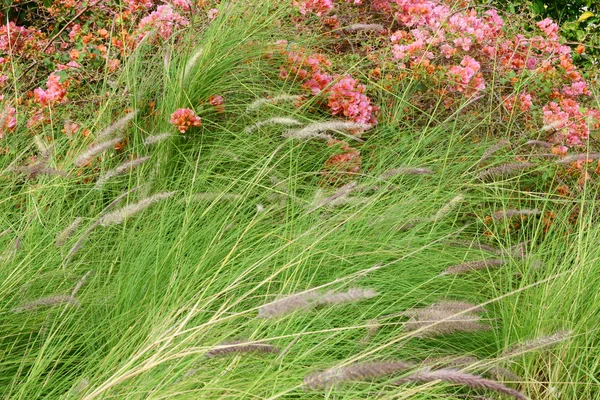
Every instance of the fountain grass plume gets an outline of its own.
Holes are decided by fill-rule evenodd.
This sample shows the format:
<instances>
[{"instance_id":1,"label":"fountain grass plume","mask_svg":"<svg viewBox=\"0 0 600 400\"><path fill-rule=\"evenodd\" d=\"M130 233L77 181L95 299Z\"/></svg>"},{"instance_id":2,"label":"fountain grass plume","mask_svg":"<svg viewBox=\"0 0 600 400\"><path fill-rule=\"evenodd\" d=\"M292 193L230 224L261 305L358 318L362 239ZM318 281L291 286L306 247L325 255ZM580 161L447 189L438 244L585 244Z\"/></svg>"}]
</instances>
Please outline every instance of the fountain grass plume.
<instances>
[{"instance_id":1,"label":"fountain grass plume","mask_svg":"<svg viewBox=\"0 0 600 400\"><path fill-rule=\"evenodd\" d=\"M555 161L556 164L567 164L573 162L582 161L595 160L599 160L600 158L600 153L582 153L580 154L575 154L566 156L560 159Z\"/></svg>"},{"instance_id":2,"label":"fountain grass plume","mask_svg":"<svg viewBox=\"0 0 600 400\"><path fill-rule=\"evenodd\" d=\"M485 181L501 177L506 177L513 176L525 170L532 168L536 166L534 163L528 162L521 162L517 163L509 163L487 169L478 174L478 179Z\"/></svg>"},{"instance_id":3,"label":"fountain grass plume","mask_svg":"<svg viewBox=\"0 0 600 400\"><path fill-rule=\"evenodd\" d=\"M259 121L254 124L247 127L244 130L245 133L251 133L261 127L267 125L271 125L275 124L289 126L298 126L303 124L294 118L284 117L274 117L265 120Z\"/></svg>"},{"instance_id":4,"label":"fountain grass plume","mask_svg":"<svg viewBox=\"0 0 600 400\"><path fill-rule=\"evenodd\" d=\"M253 352L262 353L267 353L276 354L280 352L280 348L267 344L237 341L223 343L208 351L205 355L206 357L210 358L226 356L232 354L249 353Z\"/></svg>"},{"instance_id":5,"label":"fountain grass plume","mask_svg":"<svg viewBox=\"0 0 600 400\"><path fill-rule=\"evenodd\" d=\"M147 161L151 157L147 156L127 161L124 163L100 177L97 181L94 188L97 189L101 189L107 181L114 177L121 175L130 171L136 167Z\"/></svg>"},{"instance_id":6,"label":"fountain grass plume","mask_svg":"<svg viewBox=\"0 0 600 400\"><path fill-rule=\"evenodd\" d=\"M471 261L455 265L447 268L441 275L455 275L470 272L487 268L492 267L501 266L505 264L504 260L498 259L491 259L487 260L483 260Z\"/></svg>"},{"instance_id":7,"label":"fountain grass plume","mask_svg":"<svg viewBox=\"0 0 600 400\"><path fill-rule=\"evenodd\" d=\"M328 305L352 302L358 301L360 300L373 298L379 295L379 293L371 289L356 288L352 288L345 292L341 292L329 291L322 296L318 298L317 303L319 305Z\"/></svg>"},{"instance_id":8,"label":"fountain grass plume","mask_svg":"<svg viewBox=\"0 0 600 400\"><path fill-rule=\"evenodd\" d=\"M200 47L194 53L188 60L185 67L183 77L184 80L188 78L192 70L196 65L198 61L203 54L204 53L204 49Z\"/></svg>"},{"instance_id":9,"label":"fountain grass plume","mask_svg":"<svg viewBox=\"0 0 600 400\"><path fill-rule=\"evenodd\" d=\"M74 287L71 293L71 297L75 298L75 297L83 286L87 280L90 275L92 271L90 270L81 278L79 280Z\"/></svg>"},{"instance_id":10,"label":"fountain grass plume","mask_svg":"<svg viewBox=\"0 0 600 400\"><path fill-rule=\"evenodd\" d=\"M78 303L74 297L70 295L55 295L41 298L30 302L25 303L13 309L13 313L18 313L28 311L32 311L41 308L54 306L58 305L67 304L77 305Z\"/></svg>"},{"instance_id":11,"label":"fountain grass plume","mask_svg":"<svg viewBox=\"0 0 600 400\"><path fill-rule=\"evenodd\" d=\"M507 219L516 216L523 216L538 215L542 214L542 211L535 209L511 209L507 210L500 210L496 212L491 216L495 220Z\"/></svg>"},{"instance_id":12,"label":"fountain grass plume","mask_svg":"<svg viewBox=\"0 0 600 400\"><path fill-rule=\"evenodd\" d=\"M513 357L531 351L533 351L562 342L570 338L573 332L569 330L561 330L551 335L544 336L518 343L510 347L503 351L500 357L505 358Z\"/></svg>"},{"instance_id":13,"label":"fountain grass plume","mask_svg":"<svg viewBox=\"0 0 600 400\"><path fill-rule=\"evenodd\" d=\"M171 192L163 192L155 194L136 203L131 204L113 212L107 214L103 216L98 220L98 224L102 226L106 226L123 223L128 218L142 211L156 203L169 198L177 192L173 191Z\"/></svg>"},{"instance_id":14,"label":"fountain grass plume","mask_svg":"<svg viewBox=\"0 0 600 400\"><path fill-rule=\"evenodd\" d=\"M274 104L282 102L296 101L302 99L302 96L298 95L288 95L284 94L268 98L264 98L258 99L253 102L247 107L246 111L249 112L254 111L258 109L267 104Z\"/></svg>"},{"instance_id":15,"label":"fountain grass plume","mask_svg":"<svg viewBox=\"0 0 600 400\"><path fill-rule=\"evenodd\" d=\"M502 139L504 140L501 140L497 143L489 147L484 153L480 159L478 163L478 165L480 165L490 158L490 157L498 151L507 146L510 146L510 142L508 140Z\"/></svg>"},{"instance_id":16,"label":"fountain grass plume","mask_svg":"<svg viewBox=\"0 0 600 400\"><path fill-rule=\"evenodd\" d=\"M314 390L321 389L325 389L337 383L370 380L377 378L385 377L399 372L403 372L414 367L414 364L406 361L389 361L386 362L359 363L341 367L336 367L307 375L304 379L304 388Z\"/></svg>"},{"instance_id":17,"label":"fountain grass plume","mask_svg":"<svg viewBox=\"0 0 600 400\"><path fill-rule=\"evenodd\" d=\"M326 205L331 204L346 198L353 190L357 188L357 182L353 181L343 186L332 195L323 199L320 198L320 192L316 192L315 199L313 202L313 207L308 211L311 212Z\"/></svg>"},{"instance_id":18,"label":"fountain grass plume","mask_svg":"<svg viewBox=\"0 0 600 400\"><path fill-rule=\"evenodd\" d=\"M346 28L344 28L348 31L370 31L381 32L385 30L384 26L380 24L371 24L358 23L350 25Z\"/></svg>"},{"instance_id":19,"label":"fountain grass plume","mask_svg":"<svg viewBox=\"0 0 600 400\"><path fill-rule=\"evenodd\" d=\"M313 137L328 139L330 136L323 133L329 131L337 132L347 137L356 140L363 141L356 136L345 133L345 131L356 131L360 133L372 128L373 125L348 121L328 121L324 122L317 122L309 125L301 129L286 132L281 137L288 138L308 139Z\"/></svg>"},{"instance_id":20,"label":"fountain grass plume","mask_svg":"<svg viewBox=\"0 0 600 400\"><path fill-rule=\"evenodd\" d=\"M87 164L96 156L112 148L116 145L121 142L122 138L115 138L110 140L93 145L92 147L77 157L74 163L77 167L81 167Z\"/></svg>"},{"instance_id":21,"label":"fountain grass plume","mask_svg":"<svg viewBox=\"0 0 600 400\"><path fill-rule=\"evenodd\" d=\"M431 169L427 168L405 167L400 167L392 169L386 171L379 176L380 180L388 179L398 175L430 175L434 173Z\"/></svg>"},{"instance_id":22,"label":"fountain grass plume","mask_svg":"<svg viewBox=\"0 0 600 400\"><path fill-rule=\"evenodd\" d=\"M272 318L279 317L297 310L310 307L313 301L317 299L321 294L315 290L313 291L309 291L284 297L278 300L260 306L258 310L258 316L262 318Z\"/></svg>"},{"instance_id":23,"label":"fountain grass plume","mask_svg":"<svg viewBox=\"0 0 600 400\"><path fill-rule=\"evenodd\" d=\"M62 247L71 236L74 232L79 226L83 220L83 218L79 217L77 217L70 225L57 235L57 236L55 240L55 245L58 247Z\"/></svg>"},{"instance_id":24,"label":"fountain grass plume","mask_svg":"<svg viewBox=\"0 0 600 400\"><path fill-rule=\"evenodd\" d=\"M490 326L480 323L480 316L473 313L463 313L459 315L455 315L455 313L429 307L415 310L417 314L410 317L408 321L404 324L404 329L408 332L420 331L415 335L422 338L450 334L458 332L473 332L485 330L489 330Z\"/></svg>"},{"instance_id":25,"label":"fountain grass plume","mask_svg":"<svg viewBox=\"0 0 600 400\"><path fill-rule=\"evenodd\" d=\"M149 146L172 137L173 135L169 133L161 133L163 134L154 135L147 137L143 142L145 146Z\"/></svg>"},{"instance_id":26,"label":"fountain grass plume","mask_svg":"<svg viewBox=\"0 0 600 400\"><path fill-rule=\"evenodd\" d=\"M118 120L101 131L97 136L97 141L104 141L113 136L115 133L120 132L125 129L129 122L134 119L138 112L139 111L135 110L130 112Z\"/></svg>"},{"instance_id":27,"label":"fountain grass plume","mask_svg":"<svg viewBox=\"0 0 600 400\"><path fill-rule=\"evenodd\" d=\"M518 391L510 388L496 381L483 378L479 376L452 369L440 369L436 370L424 369L419 371L414 372L407 376L395 382L396 385L412 382L427 382L440 381L462 385L478 389L485 389L508 395L520 400L527 400L527 397Z\"/></svg>"},{"instance_id":28,"label":"fountain grass plume","mask_svg":"<svg viewBox=\"0 0 600 400\"><path fill-rule=\"evenodd\" d=\"M546 148L548 149L553 147L554 146L550 143L545 141L537 140L529 140L524 144L533 147L537 147Z\"/></svg>"},{"instance_id":29,"label":"fountain grass plume","mask_svg":"<svg viewBox=\"0 0 600 400\"><path fill-rule=\"evenodd\" d=\"M439 221L452 211L454 208L464 200L464 196L461 194L459 194L452 199L437 211L435 215L430 218L430 221L435 222Z\"/></svg>"}]
</instances>

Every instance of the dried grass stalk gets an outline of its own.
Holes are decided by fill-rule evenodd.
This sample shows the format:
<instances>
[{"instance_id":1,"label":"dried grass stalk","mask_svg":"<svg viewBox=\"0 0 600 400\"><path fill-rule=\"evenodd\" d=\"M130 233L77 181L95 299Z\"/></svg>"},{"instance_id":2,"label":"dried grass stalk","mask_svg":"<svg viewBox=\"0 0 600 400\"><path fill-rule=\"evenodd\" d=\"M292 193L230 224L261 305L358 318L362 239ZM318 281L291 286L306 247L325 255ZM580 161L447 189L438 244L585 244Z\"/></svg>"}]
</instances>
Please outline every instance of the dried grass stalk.
<instances>
[{"instance_id":1,"label":"dried grass stalk","mask_svg":"<svg viewBox=\"0 0 600 400\"><path fill-rule=\"evenodd\" d=\"M169 133L161 133L163 134L153 135L148 137L143 141L144 145L149 146L172 137L173 135Z\"/></svg>"},{"instance_id":2,"label":"dried grass stalk","mask_svg":"<svg viewBox=\"0 0 600 400\"><path fill-rule=\"evenodd\" d=\"M122 131L127 126L130 121L134 119L138 112L139 111L135 110L130 112L123 117L118 120L101 131L97 136L98 141L104 141L112 136L116 133Z\"/></svg>"},{"instance_id":3,"label":"dried grass stalk","mask_svg":"<svg viewBox=\"0 0 600 400\"><path fill-rule=\"evenodd\" d=\"M478 178L484 181L493 179L497 178L513 176L525 170L535 167L535 164L528 162L522 162L518 163L511 163L505 164L495 167L489 168L481 172L478 176Z\"/></svg>"},{"instance_id":4,"label":"dried grass stalk","mask_svg":"<svg viewBox=\"0 0 600 400\"><path fill-rule=\"evenodd\" d=\"M114 138L114 139L93 145L90 149L78 156L74 163L76 166L81 167L89 163L93 158L102 153L112 148L119 143L123 139L119 138Z\"/></svg>"},{"instance_id":5,"label":"dried grass stalk","mask_svg":"<svg viewBox=\"0 0 600 400\"><path fill-rule=\"evenodd\" d=\"M487 260L471 261L448 267L443 273L442 271L441 275L452 275L465 273L474 271L490 267L501 266L505 264L504 260L498 259L491 259Z\"/></svg>"},{"instance_id":6,"label":"dried grass stalk","mask_svg":"<svg viewBox=\"0 0 600 400\"><path fill-rule=\"evenodd\" d=\"M100 189L106 182L114 177L121 175L128 172L150 159L151 157L147 156L127 161L114 169L109 171L98 179L95 186L95 189Z\"/></svg>"},{"instance_id":7,"label":"dried grass stalk","mask_svg":"<svg viewBox=\"0 0 600 400\"><path fill-rule=\"evenodd\" d=\"M510 357L522 354L531 351L537 350L541 348L553 345L564 341L568 339L572 334L572 330L564 331L566 330L561 330L549 336L543 336L535 339L522 342L512 346L505 350L501 355L502 358Z\"/></svg>"},{"instance_id":8,"label":"dried grass stalk","mask_svg":"<svg viewBox=\"0 0 600 400\"><path fill-rule=\"evenodd\" d=\"M302 99L302 96L296 95L280 95L269 98L264 98L258 99L251 103L247 108L247 112L254 111L267 104L274 104L284 102L296 101Z\"/></svg>"},{"instance_id":9,"label":"dried grass stalk","mask_svg":"<svg viewBox=\"0 0 600 400\"><path fill-rule=\"evenodd\" d=\"M274 117L269 119L261 121L256 122L256 123L245 128L245 133L251 133L259 128L263 126L277 124L277 125L294 126L299 126L303 124L294 118L284 117Z\"/></svg>"},{"instance_id":10,"label":"dried grass stalk","mask_svg":"<svg viewBox=\"0 0 600 400\"><path fill-rule=\"evenodd\" d=\"M173 191L174 192L166 192L158 193L133 204L128 205L119 210L106 214L98 220L98 224L102 226L106 226L123 223L128 217L135 215L156 203L172 197L177 192Z\"/></svg>"},{"instance_id":11,"label":"dried grass stalk","mask_svg":"<svg viewBox=\"0 0 600 400\"><path fill-rule=\"evenodd\" d=\"M235 354L256 352L261 353L269 353L276 354L280 352L280 348L267 344L255 343L240 341L233 341L221 344L206 353L205 356L210 358L219 357Z\"/></svg>"},{"instance_id":12,"label":"dried grass stalk","mask_svg":"<svg viewBox=\"0 0 600 400\"><path fill-rule=\"evenodd\" d=\"M404 361L395 361L391 362L360 363L342 367L336 367L307 375L304 379L304 388L314 390L326 388L338 383L345 382L369 380L387 376L410 369L415 365Z\"/></svg>"},{"instance_id":13,"label":"dried grass stalk","mask_svg":"<svg viewBox=\"0 0 600 400\"><path fill-rule=\"evenodd\" d=\"M58 247L62 247L65 243L79 226L83 220L83 218L79 217L77 217L69 226L60 233L57 236L55 240L55 245Z\"/></svg>"},{"instance_id":14,"label":"dried grass stalk","mask_svg":"<svg viewBox=\"0 0 600 400\"><path fill-rule=\"evenodd\" d=\"M504 139L502 140L501 140L497 143L489 147L484 153L478 163L478 165L480 165L488 159L494 154L498 151L505 147L510 145L510 141Z\"/></svg>"},{"instance_id":15,"label":"dried grass stalk","mask_svg":"<svg viewBox=\"0 0 600 400\"><path fill-rule=\"evenodd\" d=\"M491 217L495 220L506 219L516 216L523 216L538 215L542 214L542 211L535 209L511 209L507 210L500 210L494 213Z\"/></svg>"},{"instance_id":16,"label":"dried grass stalk","mask_svg":"<svg viewBox=\"0 0 600 400\"><path fill-rule=\"evenodd\" d=\"M527 400L527 397L518 391L505 386L498 382L456 370L452 369L445 369L433 370L426 369L412 373L408 376L397 381L396 384L401 384L409 382L430 382L439 380L445 382L468 386L469 387L479 389L485 389L508 395L520 400Z\"/></svg>"},{"instance_id":17,"label":"dried grass stalk","mask_svg":"<svg viewBox=\"0 0 600 400\"><path fill-rule=\"evenodd\" d=\"M45 307L49 307L64 304L68 304L77 305L78 303L76 299L72 296L68 295L56 295L38 299L24 304L20 306L13 309L13 313L17 313L34 310Z\"/></svg>"}]
</instances>

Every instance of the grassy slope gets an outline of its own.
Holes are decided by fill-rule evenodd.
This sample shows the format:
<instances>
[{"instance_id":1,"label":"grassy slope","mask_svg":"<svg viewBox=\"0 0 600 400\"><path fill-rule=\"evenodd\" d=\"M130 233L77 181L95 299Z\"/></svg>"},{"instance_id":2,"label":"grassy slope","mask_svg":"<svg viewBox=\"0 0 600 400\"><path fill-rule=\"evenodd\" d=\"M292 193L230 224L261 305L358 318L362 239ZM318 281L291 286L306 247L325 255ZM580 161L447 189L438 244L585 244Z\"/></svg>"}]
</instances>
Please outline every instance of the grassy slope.
<instances>
[{"instance_id":1,"label":"grassy slope","mask_svg":"<svg viewBox=\"0 0 600 400\"><path fill-rule=\"evenodd\" d=\"M265 5L254 9L252 21L241 10L233 9L202 35L190 39L189 54L172 53L168 67L161 56L139 53L123 78L136 108L149 99L157 99L157 117L138 116L126 154L152 155L152 161L96 190L81 178L40 177L30 181L4 176L0 191L0 231L10 227L13 232L0 237L0 249L7 248L1 270L0 387L5 398L323 398L323 392L307 393L300 388L305 374L350 362L389 359L423 360L427 357L472 355L483 358L496 357L510 344L570 328L573 337L551 348L536 350L500 363L522 377L522 382L507 383L536 399L599 398L598 331L599 230L595 224L595 189L588 187L576 201L567 202L530 188L553 166L541 166L525 175L485 184L474 179L486 144L472 144L471 137L490 122L456 118L432 122L418 133L401 122L402 94L382 93L397 102L363 146L364 174L355 178L361 184L375 184L380 173L398 166L430 167L436 172L431 176L399 176L388 180L397 188L361 194L361 201L333 209L309 210L320 181L319 170L332 151L319 142L286 141L280 138L281 128L264 128L251 135L243 134L244 126L270 116L291 115L308 122L316 115L286 106L270 106L250 115L244 110L252 99L293 90L264 73L263 62L241 38L271 37L270 27L278 11ZM402 319L389 319L368 343L361 342L372 319L444 299L458 299L486 305L485 319L493 330L420 339L402 331ZM370 300L295 313L276 320L257 319L257 307L280 296L322 285L338 291L357 286L375 289L382 295ZM118 226L96 228L69 263L64 262L69 249L111 200L138 184L143 186L126 200L133 203L148 193L177 190L176 195ZM146 149L142 138L169 129L166 118L176 107L198 106L198 100L216 93L225 95L229 112L224 117L205 109L202 129L190 140L175 138ZM348 384L326 391L326 398L441 398L468 393L464 388L434 383L396 387L381 382ZM448 246L449 238L506 248L524 240L533 240L526 260L508 258L506 267L458 276L438 276L449 265L493 256L476 248ZM504 233L500 226L491 238L483 237L483 217L499 209L518 207L554 210L558 216L547 234L539 217L528 218L517 234ZM213 345L238 338L267 342L289 350L281 357L260 354L208 359L203 354ZM22 314L10 311L27 301L54 294L67 294L86 272L93 271L77 296L80 306L56 306ZM429 217L459 193L465 199L442 219L406 230L397 229L409 220ZM54 238L77 217L84 217L84 224L62 250L54 247ZM194 192L237 193L236 199L193 200ZM505 163L526 150L516 147L493 156L490 165ZM14 134L9 145L33 149L30 138ZM70 146L55 127L46 128L57 138L57 154ZM185 76L186 63L200 47L204 52ZM577 208L584 211L574 227L567 218ZM99 129L106 122L103 111L89 124ZM118 163L106 155L100 167L106 171ZM366 274L360 273L378 263L383 267ZM19 237L20 245L13 257L10 252ZM1 160L4 168L16 160ZM102 111L118 106L109 103Z\"/></svg>"}]
</instances>

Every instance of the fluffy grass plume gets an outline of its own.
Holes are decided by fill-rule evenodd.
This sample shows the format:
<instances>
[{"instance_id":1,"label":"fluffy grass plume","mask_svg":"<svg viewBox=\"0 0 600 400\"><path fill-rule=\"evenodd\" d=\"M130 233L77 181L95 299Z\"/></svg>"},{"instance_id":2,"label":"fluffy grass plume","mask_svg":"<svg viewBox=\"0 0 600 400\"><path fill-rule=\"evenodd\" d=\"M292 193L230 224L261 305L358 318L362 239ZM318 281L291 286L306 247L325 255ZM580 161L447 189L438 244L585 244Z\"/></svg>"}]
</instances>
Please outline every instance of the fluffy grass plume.
<instances>
[{"instance_id":1,"label":"fluffy grass plume","mask_svg":"<svg viewBox=\"0 0 600 400\"><path fill-rule=\"evenodd\" d=\"M527 400L527 397L518 391L510 388L496 381L483 378L479 376L452 369L443 369L433 370L425 369L413 373L395 382L395 384L402 384L410 382L423 382L442 381L455 384L464 385L473 388L490 390L510 396L520 400Z\"/></svg>"},{"instance_id":2,"label":"fluffy grass plume","mask_svg":"<svg viewBox=\"0 0 600 400\"><path fill-rule=\"evenodd\" d=\"M392 169L386 171L380 175L379 179L388 179L398 175L430 175L434 173L431 169L427 168L405 167L400 167Z\"/></svg>"},{"instance_id":3,"label":"fluffy grass plume","mask_svg":"<svg viewBox=\"0 0 600 400\"><path fill-rule=\"evenodd\" d=\"M187 62L185 67L183 76L184 80L188 78L189 77L192 70L197 64L200 58L203 54L204 53L204 49L200 47L194 53L189 59Z\"/></svg>"},{"instance_id":4,"label":"fluffy grass plume","mask_svg":"<svg viewBox=\"0 0 600 400\"><path fill-rule=\"evenodd\" d=\"M331 131L338 132L345 136L356 140L360 140L357 136L349 135L343 131L356 131L360 133L372 128L371 124L358 123L349 121L329 121L327 122L317 122L309 125L301 129L287 132L281 136L285 138L293 138L302 139L317 138L328 139L329 135L324 134L324 132Z\"/></svg>"},{"instance_id":5,"label":"fluffy grass plume","mask_svg":"<svg viewBox=\"0 0 600 400\"><path fill-rule=\"evenodd\" d=\"M478 163L480 165L484 163L487 160L494 154L501 149L510 145L510 141L504 139L502 140L501 140L497 143L489 147L484 153L480 159Z\"/></svg>"},{"instance_id":6,"label":"fluffy grass plume","mask_svg":"<svg viewBox=\"0 0 600 400\"><path fill-rule=\"evenodd\" d=\"M359 301L360 300L373 298L379 295L379 293L371 289L356 288L352 288L345 292L341 292L329 291L319 298L318 297L317 303L320 305L329 305Z\"/></svg>"},{"instance_id":7,"label":"fluffy grass plume","mask_svg":"<svg viewBox=\"0 0 600 400\"><path fill-rule=\"evenodd\" d=\"M534 339L522 342L512 346L502 352L501 357L505 358L514 356L522 354L531 351L533 351L562 342L568 339L572 335L572 331L562 330L548 336L544 336Z\"/></svg>"},{"instance_id":8,"label":"fluffy grass plume","mask_svg":"<svg viewBox=\"0 0 600 400\"><path fill-rule=\"evenodd\" d=\"M583 153L581 154L575 154L566 156L560 159L555 161L556 164L566 164L579 161L596 160L600 159L600 153Z\"/></svg>"},{"instance_id":9,"label":"fluffy grass plume","mask_svg":"<svg viewBox=\"0 0 600 400\"><path fill-rule=\"evenodd\" d=\"M125 129L130 121L134 119L138 112L139 111L135 110L130 112L123 117L119 119L115 122L107 127L99 133L98 132L97 139L99 141L104 141L115 135L116 133L120 132Z\"/></svg>"},{"instance_id":10,"label":"fluffy grass plume","mask_svg":"<svg viewBox=\"0 0 600 400\"><path fill-rule=\"evenodd\" d=\"M81 167L89 163L93 158L102 153L112 148L116 145L121 142L122 138L114 138L114 139L99 143L94 145L89 149L83 153L78 156L74 162L77 167Z\"/></svg>"},{"instance_id":11,"label":"fluffy grass plume","mask_svg":"<svg viewBox=\"0 0 600 400\"><path fill-rule=\"evenodd\" d=\"M192 195L192 200L199 201L205 201L226 200L237 200L242 198L243 196L239 194L233 193L202 192L200 193L196 193Z\"/></svg>"},{"instance_id":12,"label":"fluffy grass plume","mask_svg":"<svg viewBox=\"0 0 600 400\"><path fill-rule=\"evenodd\" d=\"M97 180L95 187L95 189L100 189L106 182L114 177L121 175L128 172L147 161L151 157L147 156L130 160L120 165L114 169L106 173Z\"/></svg>"},{"instance_id":13,"label":"fluffy grass plume","mask_svg":"<svg viewBox=\"0 0 600 400\"><path fill-rule=\"evenodd\" d=\"M510 209L508 210L499 210L492 215L493 220L498 220L510 218L514 216L525 216L538 215L542 214L542 211L535 209Z\"/></svg>"},{"instance_id":14,"label":"fluffy grass plume","mask_svg":"<svg viewBox=\"0 0 600 400\"><path fill-rule=\"evenodd\" d=\"M442 302L427 307L411 309L400 314L411 317L404 325L406 331L411 332L419 330L418 337L427 337L454 333L457 332L471 332L483 330L488 330L489 326L485 325L480 322L480 316L476 314L484 310L476 308L470 312L463 312L474 307L474 306L468 303L456 302ZM455 314L462 313L459 315Z\"/></svg>"},{"instance_id":15,"label":"fluffy grass plume","mask_svg":"<svg viewBox=\"0 0 600 400\"><path fill-rule=\"evenodd\" d=\"M33 179L40 175L55 176L60 176L65 177L68 175L66 172L56 169L48 167L42 163L40 162L27 166L13 167L9 170L15 173L26 175L28 179Z\"/></svg>"},{"instance_id":16,"label":"fluffy grass plume","mask_svg":"<svg viewBox=\"0 0 600 400\"><path fill-rule=\"evenodd\" d=\"M464 197L461 193L453 198L447 203L438 210L430 219L430 221L435 222L439 221L451 212L455 208L464 200Z\"/></svg>"},{"instance_id":17,"label":"fluffy grass plume","mask_svg":"<svg viewBox=\"0 0 600 400\"><path fill-rule=\"evenodd\" d=\"M311 208L309 212L315 211L317 209L329 204L333 204L337 201L339 201L346 198L353 190L357 188L357 182L353 181L343 186L339 189L332 195L325 198L320 198L320 192L318 191L313 202L313 206Z\"/></svg>"},{"instance_id":18,"label":"fluffy grass plume","mask_svg":"<svg viewBox=\"0 0 600 400\"><path fill-rule=\"evenodd\" d=\"M357 23L351 25L346 28L347 31L370 31L381 32L385 30L384 26L380 24L371 24Z\"/></svg>"},{"instance_id":19,"label":"fluffy grass plume","mask_svg":"<svg viewBox=\"0 0 600 400\"><path fill-rule=\"evenodd\" d=\"M324 389L337 383L357 381L371 380L376 378L385 377L396 373L405 371L413 367L413 363L402 361L391 361L387 362L359 363L342 367L336 367L307 375L304 379L304 388L313 390Z\"/></svg>"},{"instance_id":20,"label":"fluffy grass plume","mask_svg":"<svg viewBox=\"0 0 600 400\"><path fill-rule=\"evenodd\" d=\"M77 217L70 225L57 235L57 236L55 240L55 245L58 247L62 247L71 236L74 232L79 226L83 220L83 218L79 217Z\"/></svg>"},{"instance_id":21,"label":"fluffy grass plume","mask_svg":"<svg viewBox=\"0 0 600 400\"><path fill-rule=\"evenodd\" d=\"M498 259L491 259L485 260L471 261L459 264L449 267L440 274L442 275L454 275L466 273L491 267L501 266L505 264L504 260Z\"/></svg>"},{"instance_id":22,"label":"fluffy grass plume","mask_svg":"<svg viewBox=\"0 0 600 400\"><path fill-rule=\"evenodd\" d=\"M533 147L538 147L550 149L554 146L550 143L545 141L537 140L529 140L524 144Z\"/></svg>"},{"instance_id":23,"label":"fluffy grass plume","mask_svg":"<svg viewBox=\"0 0 600 400\"><path fill-rule=\"evenodd\" d=\"M299 309L306 308L310 306L312 302L321 295L318 291L314 290L287 296L278 300L260 306L258 310L258 316L262 318L273 318L283 316Z\"/></svg>"},{"instance_id":24,"label":"fluffy grass plume","mask_svg":"<svg viewBox=\"0 0 600 400\"><path fill-rule=\"evenodd\" d=\"M123 223L128 217L135 215L156 203L169 198L173 196L176 192L172 192L163 192L155 194L136 203L128 205L120 209L105 215L98 220L98 224L102 226L106 226Z\"/></svg>"},{"instance_id":25,"label":"fluffy grass plume","mask_svg":"<svg viewBox=\"0 0 600 400\"><path fill-rule=\"evenodd\" d=\"M274 117L269 119L256 122L256 123L245 128L244 133L251 133L259 128L263 126L270 125L300 126L302 123L294 118L286 117Z\"/></svg>"},{"instance_id":26,"label":"fluffy grass plume","mask_svg":"<svg viewBox=\"0 0 600 400\"><path fill-rule=\"evenodd\" d=\"M267 344L255 343L240 341L233 341L231 342L223 343L208 351L205 356L210 358L226 356L233 354L250 353L254 352L261 353L269 353L276 354L280 352L280 348Z\"/></svg>"},{"instance_id":27,"label":"fluffy grass plume","mask_svg":"<svg viewBox=\"0 0 600 400\"><path fill-rule=\"evenodd\" d=\"M74 287L71 293L71 297L75 298L75 297L86 282L90 275L92 271L90 270L81 278L79 280Z\"/></svg>"},{"instance_id":28,"label":"fluffy grass plume","mask_svg":"<svg viewBox=\"0 0 600 400\"><path fill-rule=\"evenodd\" d=\"M13 313L18 313L22 312L31 311L41 308L54 306L58 305L67 304L77 305L78 303L74 297L70 295L55 295L53 296L45 297L29 302L23 304L13 309Z\"/></svg>"},{"instance_id":29,"label":"fluffy grass plume","mask_svg":"<svg viewBox=\"0 0 600 400\"><path fill-rule=\"evenodd\" d=\"M167 139L173 136L172 134L168 133L161 133L163 134L153 135L148 137L143 141L144 145L149 146Z\"/></svg>"},{"instance_id":30,"label":"fluffy grass plume","mask_svg":"<svg viewBox=\"0 0 600 400\"><path fill-rule=\"evenodd\" d=\"M269 98L264 98L258 99L251 103L247 108L247 112L255 111L267 104L276 104L278 103L296 101L302 99L302 96L298 95L289 95L283 94L285 95L280 95Z\"/></svg>"},{"instance_id":31,"label":"fluffy grass plume","mask_svg":"<svg viewBox=\"0 0 600 400\"><path fill-rule=\"evenodd\" d=\"M518 163L511 163L505 164L495 167L489 168L485 170L478 174L478 179L485 181L503 177L508 177L516 175L525 170L530 169L536 166L534 163L528 162L520 162Z\"/></svg>"}]
</instances>

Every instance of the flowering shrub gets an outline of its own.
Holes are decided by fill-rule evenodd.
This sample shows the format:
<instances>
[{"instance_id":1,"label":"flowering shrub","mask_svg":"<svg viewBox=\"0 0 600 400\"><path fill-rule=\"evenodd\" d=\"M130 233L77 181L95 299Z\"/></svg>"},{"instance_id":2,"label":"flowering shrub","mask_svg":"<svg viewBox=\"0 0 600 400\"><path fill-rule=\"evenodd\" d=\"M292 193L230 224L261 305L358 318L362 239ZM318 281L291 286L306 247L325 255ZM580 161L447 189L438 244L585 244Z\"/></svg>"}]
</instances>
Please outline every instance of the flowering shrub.
<instances>
[{"instance_id":1,"label":"flowering shrub","mask_svg":"<svg viewBox=\"0 0 600 400\"><path fill-rule=\"evenodd\" d=\"M459 96L474 99L487 93L489 82L494 82L493 89L503 100L505 115L522 122L528 127L535 128L535 123L551 127L548 139L562 145L575 146L585 144L591 129L598 129L598 111L584 105L590 92L583 76L574 65L571 48L561 41L558 25L549 19L540 20L531 32L509 26L494 8L479 11L473 1L433 0L379 0L364 6L361 12L368 13L369 6L383 13L382 19L389 27L392 23L400 28L389 34L390 47L382 46L376 49L380 55L371 57L393 61L400 77L412 79L428 89L423 90L442 96L443 103L448 109L460 103ZM302 14L311 12L318 15L343 6L342 1L319 8L314 1L296 2ZM322 90L317 78L304 83L315 93ZM527 83L527 93L519 93L522 81ZM349 107L343 114L347 116L359 115ZM420 96L419 108L426 106L422 101L427 96ZM343 108L334 101L336 113ZM432 107L438 101L437 97L431 99ZM391 60L384 55L390 50L392 56ZM578 47L577 53L584 51Z\"/></svg>"},{"instance_id":2,"label":"flowering shrub","mask_svg":"<svg viewBox=\"0 0 600 400\"><path fill-rule=\"evenodd\" d=\"M173 125L175 125L180 132L184 133L192 126L198 127L201 126L201 118L196 115L194 111L188 108L180 108L171 114L169 122Z\"/></svg>"}]
</instances>

